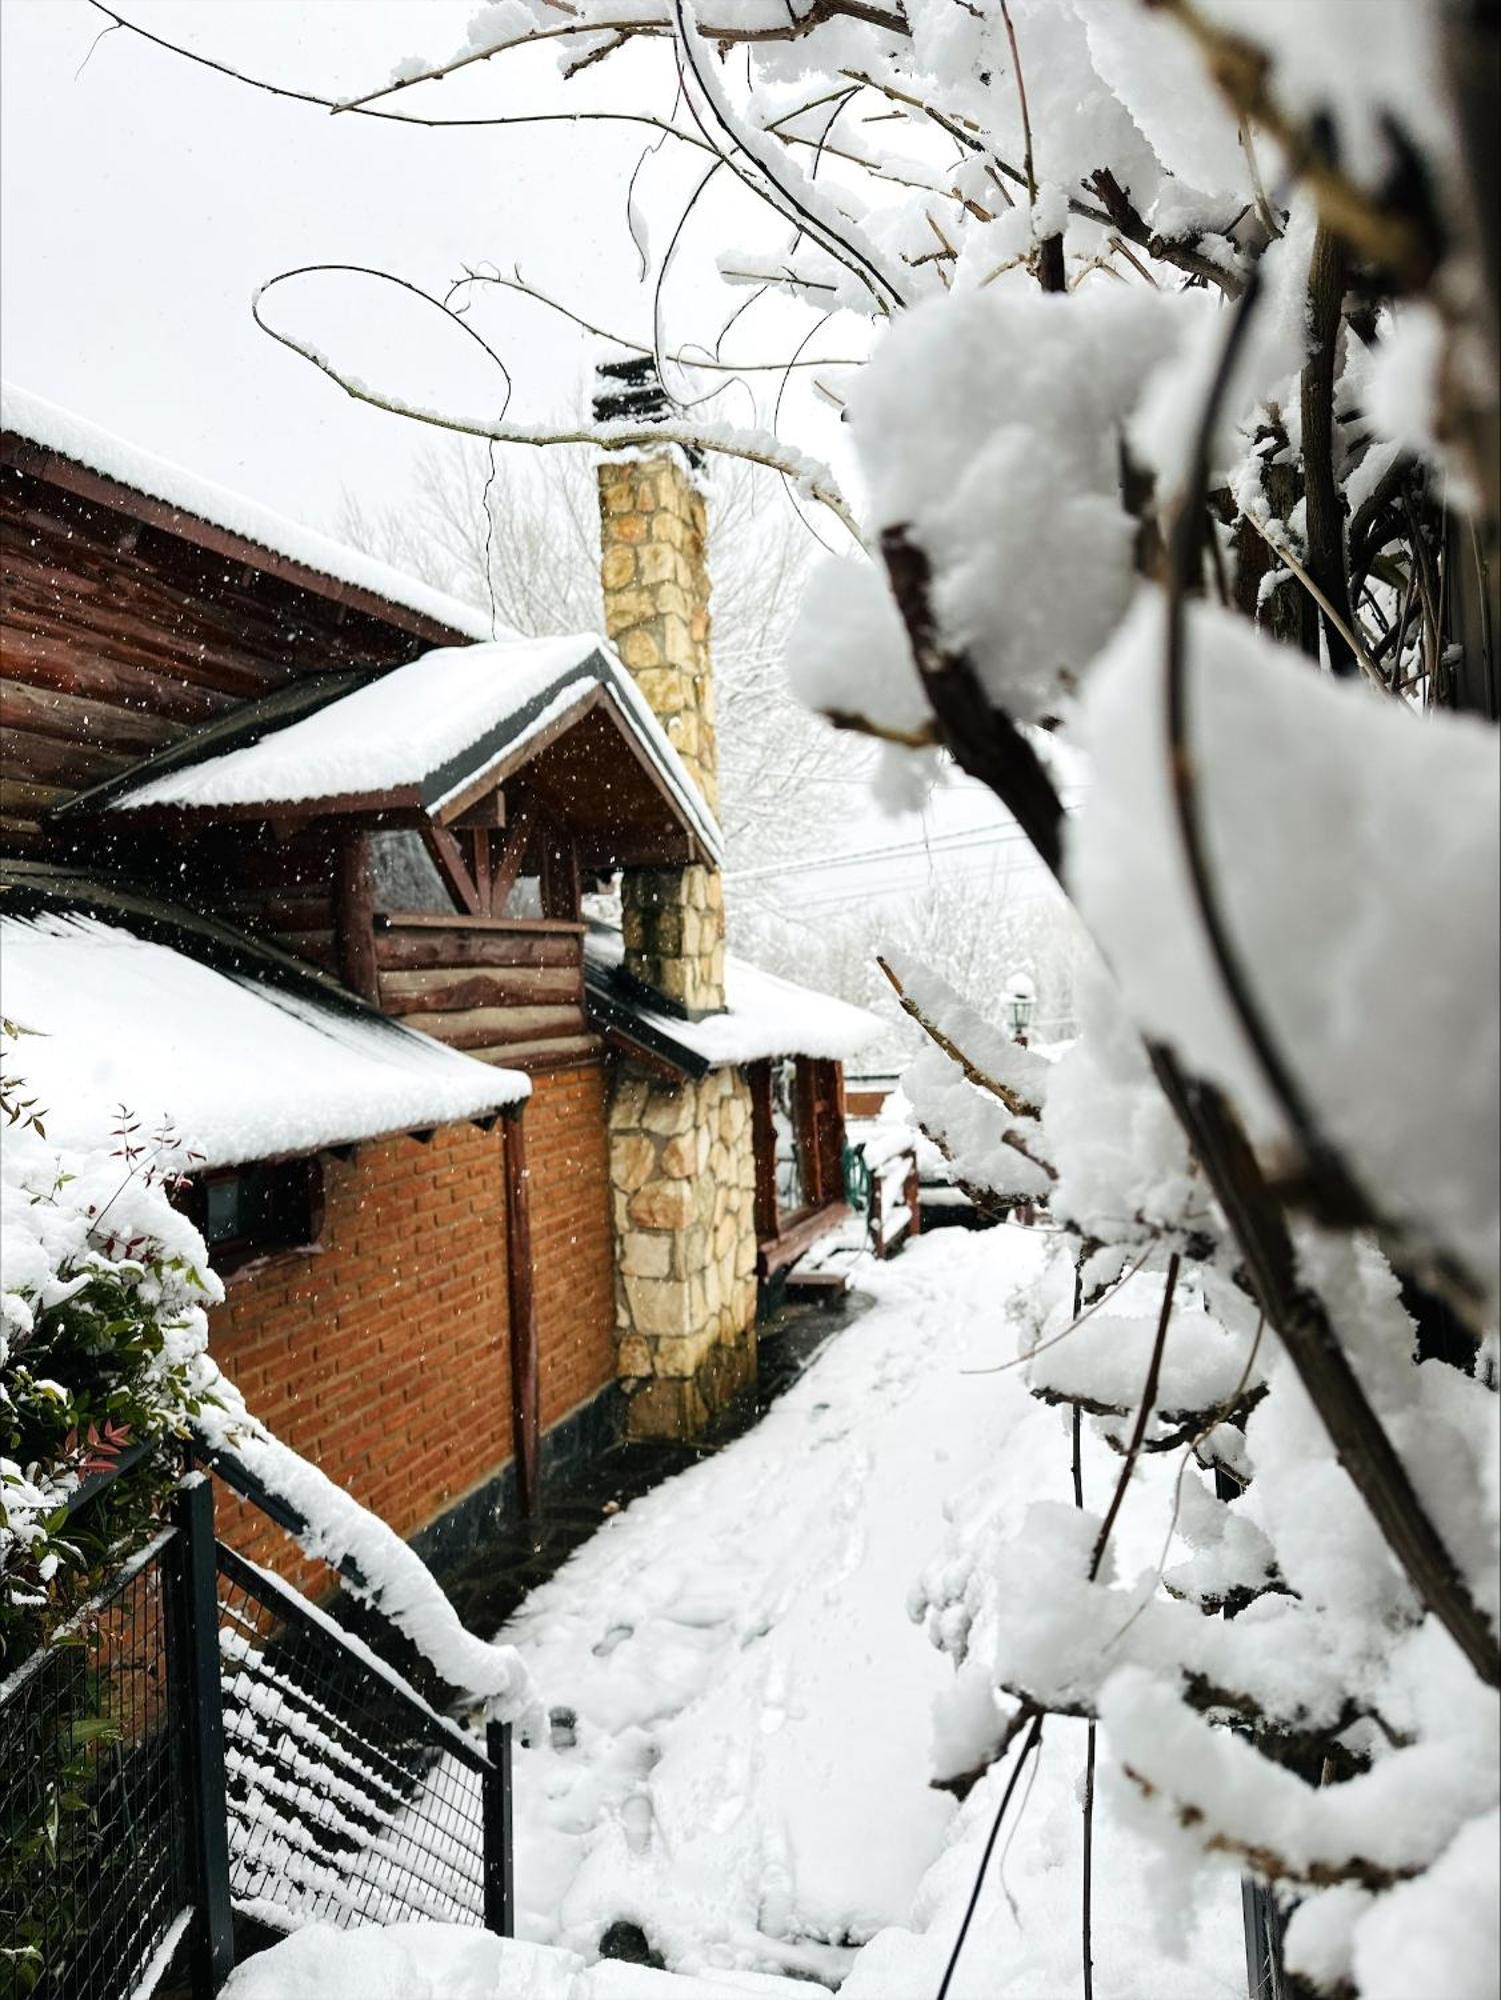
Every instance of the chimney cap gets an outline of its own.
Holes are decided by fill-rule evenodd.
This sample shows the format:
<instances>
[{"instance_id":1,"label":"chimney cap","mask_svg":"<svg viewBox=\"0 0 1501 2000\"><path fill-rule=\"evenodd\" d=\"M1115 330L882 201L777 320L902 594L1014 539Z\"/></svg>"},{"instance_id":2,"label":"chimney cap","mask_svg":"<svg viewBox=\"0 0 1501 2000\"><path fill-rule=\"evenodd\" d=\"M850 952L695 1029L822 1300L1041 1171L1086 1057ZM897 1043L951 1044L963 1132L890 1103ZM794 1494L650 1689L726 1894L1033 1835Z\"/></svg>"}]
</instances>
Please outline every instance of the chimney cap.
<instances>
[{"instance_id":1,"label":"chimney cap","mask_svg":"<svg viewBox=\"0 0 1501 2000\"><path fill-rule=\"evenodd\" d=\"M618 361L601 362L595 370L600 384L592 401L595 422L602 424L621 423L657 424L670 421L673 411L660 377L653 355L645 354ZM695 470L703 464L703 453L683 446L685 455Z\"/></svg>"}]
</instances>

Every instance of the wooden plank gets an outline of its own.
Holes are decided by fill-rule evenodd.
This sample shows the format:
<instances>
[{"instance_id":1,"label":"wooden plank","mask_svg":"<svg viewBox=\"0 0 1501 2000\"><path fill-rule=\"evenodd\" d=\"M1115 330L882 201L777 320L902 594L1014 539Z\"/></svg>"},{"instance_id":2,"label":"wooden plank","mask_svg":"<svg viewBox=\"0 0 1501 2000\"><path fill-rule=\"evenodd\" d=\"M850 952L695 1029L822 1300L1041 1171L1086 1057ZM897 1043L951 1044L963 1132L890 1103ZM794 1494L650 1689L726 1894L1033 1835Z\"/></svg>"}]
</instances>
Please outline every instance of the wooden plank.
<instances>
[{"instance_id":1,"label":"wooden plank","mask_svg":"<svg viewBox=\"0 0 1501 2000\"><path fill-rule=\"evenodd\" d=\"M443 928L466 932L501 932L519 935L570 935L581 938L585 928L583 924L548 920L499 916L470 917L460 913L430 913L398 911L378 913L377 925L390 930L417 930Z\"/></svg>"},{"instance_id":2,"label":"wooden plank","mask_svg":"<svg viewBox=\"0 0 1501 2000\"><path fill-rule=\"evenodd\" d=\"M502 915L506 901L519 874L530 838L535 810L529 800L524 800L514 813L498 857L494 858L489 887L490 911L492 915Z\"/></svg>"},{"instance_id":3,"label":"wooden plank","mask_svg":"<svg viewBox=\"0 0 1501 2000\"><path fill-rule=\"evenodd\" d=\"M290 839L313 821L355 815L410 810L416 795L416 787L402 787L383 792L332 795L311 799L216 805L189 805L155 804L129 808L131 821L181 838L200 829L214 829L234 824L269 824L280 830L278 838Z\"/></svg>"},{"instance_id":4,"label":"wooden plank","mask_svg":"<svg viewBox=\"0 0 1501 2000\"><path fill-rule=\"evenodd\" d=\"M491 967L504 968L580 966L582 946L575 926L565 927L565 935L549 930L534 936L518 923L501 928L462 929L445 921L438 928L414 930L377 928L375 935L375 956L382 973L431 968Z\"/></svg>"},{"instance_id":5,"label":"wooden plank","mask_svg":"<svg viewBox=\"0 0 1501 2000\"><path fill-rule=\"evenodd\" d=\"M5 664L8 677L28 685L43 687L84 700L147 712L171 722L192 723L209 720L236 706L235 697L213 687L177 680L158 670L124 664L88 650L86 639L67 634L51 637L21 633L11 628L5 635Z\"/></svg>"},{"instance_id":6,"label":"wooden plank","mask_svg":"<svg viewBox=\"0 0 1501 2000\"><path fill-rule=\"evenodd\" d=\"M84 784L112 775L138 760L133 755L110 750L87 739L69 743L55 737L17 729L0 727L0 766L9 775L62 785L69 792L81 789Z\"/></svg>"},{"instance_id":7,"label":"wooden plank","mask_svg":"<svg viewBox=\"0 0 1501 2000\"><path fill-rule=\"evenodd\" d=\"M523 1105L507 1106L502 1118L507 1244L507 1272L512 1421L520 1503L524 1514L534 1514L540 1497L540 1366L530 1221L529 1192Z\"/></svg>"},{"instance_id":8,"label":"wooden plank","mask_svg":"<svg viewBox=\"0 0 1501 2000\"><path fill-rule=\"evenodd\" d=\"M602 1051L601 1038L593 1033L490 1048L483 1048L467 1051L473 1057L499 1067L523 1069L530 1072L574 1066L594 1061Z\"/></svg>"},{"instance_id":9,"label":"wooden plank","mask_svg":"<svg viewBox=\"0 0 1501 2000\"><path fill-rule=\"evenodd\" d=\"M452 969L447 967L380 973L379 1000L386 1012L404 1015L545 1003L582 1005L584 994L582 967L566 965Z\"/></svg>"},{"instance_id":10,"label":"wooden plank","mask_svg":"<svg viewBox=\"0 0 1501 2000\"><path fill-rule=\"evenodd\" d=\"M332 973L337 977L343 977L339 964L336 935L332 930L293 931L277 929L270 933L273 942L291 953Z\"/></svg>"},{"instance_id":11,"label":"wooden plank","mask_svg":"<svg viewBox=\"0 0 1501 2000\"><path fill-rule=\"evenodd\" d=\"M0 815L0 843L6 852L31 852L45 845L45 837L38 822L20 816Z\"/></svg>"},{"instance_id":12,"label":"wooden plank","mask_svg":"<svg viewBox=\"0 0 1501 2000\"><path fill-rule=\"evenodd\" d=\"M5 777L0 779L0 815L30 819L37 819L71 795L72 788Z\"/></svg>"},{"instance_id":13,"label":"wooden plank","mask_svg":"<svg viewBox=\"0 0 1501 2000\"><path fill-rule=\"evenodd\" d=\"M7 679L0 681L0 725L54 737L64 741L88 741L140 757L182 736L182 728L169 720L142 710L73 696L54 690Z\"/></svg>"},{"instance_id":14,"label":"wooden plank","mask_svg":"<svg viewBox=\"0 0 1501 2000\"><path fill-rule=\"evenodd\" d=\"M445 1014L423 1014L418 1022L422 1032L451 1047L462 1049L497 1046L576 1033L584 1024L580 1007L560 1006L518 1006L503 1008L476 1008Z\"/></svg>"},{"instance_id":15,"label":"wooden plank","mask_svg":"<svg viewBox=\"0 0 1501 2000\"><path fill-rule=\"evenodd\" d=\"M850 1217L851 1211L841 1199L806 1213L779 1235L758 1244L757 1272L763 1276L771 1275L799 1257L822 1235L839 1226Z\"/></svg>"}]
</instances>

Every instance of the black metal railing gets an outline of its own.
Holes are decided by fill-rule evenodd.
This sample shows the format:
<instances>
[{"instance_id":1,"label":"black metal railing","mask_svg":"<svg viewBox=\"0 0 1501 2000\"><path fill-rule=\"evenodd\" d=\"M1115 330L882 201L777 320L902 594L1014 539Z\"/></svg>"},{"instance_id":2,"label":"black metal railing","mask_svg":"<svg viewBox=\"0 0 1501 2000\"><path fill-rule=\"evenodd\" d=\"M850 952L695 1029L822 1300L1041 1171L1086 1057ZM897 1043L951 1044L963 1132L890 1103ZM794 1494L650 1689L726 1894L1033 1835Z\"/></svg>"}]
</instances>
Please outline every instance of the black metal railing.
<instances>
[{"instance_id":1,"label":"black metal railing","mask_svg":"<svg viewBox=\"0 0 1501 2000\"><path fill-rule=\"evenodd\" d=\"M491 1723L482 1743L431 1703L403 1675L295 1590L216 1541L210 1479L196 1471L178 1489L171 1520L0 1687L0 2000L120 2000L146 1989L180 1951L193 2000L210 2000L234 1965L236 1917L285 1931L315 1919L343 1926L427 1919L513 1931L509 1727Z\"/></svg>"},{"instance_id":2,"label":"black metal railing","mask_svg":"<svg viewBox=\"0 0 1501 2000\"><path fill-rule=\"evenodd\" d=\"M224 1737L231 1891L236 1908L278 1929L317 1919L340 1926L426 1919L510 1929L504 1847L496 1854L487 1840L486 1790L504 1779L505 1733L497 1730L499 1757L488 1756L454 1722L436 1713L403 1679L277 1579L221 1547L218 1558Z\"/></svg>"}]
</instances>

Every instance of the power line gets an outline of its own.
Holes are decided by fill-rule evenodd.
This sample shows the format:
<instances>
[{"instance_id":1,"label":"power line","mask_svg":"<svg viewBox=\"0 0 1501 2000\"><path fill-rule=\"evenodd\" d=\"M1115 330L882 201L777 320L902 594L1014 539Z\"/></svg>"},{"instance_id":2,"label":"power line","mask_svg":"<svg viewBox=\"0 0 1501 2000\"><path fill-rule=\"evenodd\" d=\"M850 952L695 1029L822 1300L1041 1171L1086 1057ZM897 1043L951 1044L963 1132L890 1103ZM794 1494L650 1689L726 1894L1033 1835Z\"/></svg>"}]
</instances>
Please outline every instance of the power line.
<instances>
[{"instance_id":1,"label":"power line","mask_svg":"<svg viewBox=\"0 0 1501 2000\"><path fill-rule=\"evenodd\" d=\"M905 841L837 854L725 871L727 885L806 873L828 872L842 868L895 859L918 859L932 855L939 856L1030 842L1022 829L1014 825L992 828L956 829L950 833L914 837ZM1072 804L1064 809L1070 813L1077 809Z\"/></svg>"}]
</instances>

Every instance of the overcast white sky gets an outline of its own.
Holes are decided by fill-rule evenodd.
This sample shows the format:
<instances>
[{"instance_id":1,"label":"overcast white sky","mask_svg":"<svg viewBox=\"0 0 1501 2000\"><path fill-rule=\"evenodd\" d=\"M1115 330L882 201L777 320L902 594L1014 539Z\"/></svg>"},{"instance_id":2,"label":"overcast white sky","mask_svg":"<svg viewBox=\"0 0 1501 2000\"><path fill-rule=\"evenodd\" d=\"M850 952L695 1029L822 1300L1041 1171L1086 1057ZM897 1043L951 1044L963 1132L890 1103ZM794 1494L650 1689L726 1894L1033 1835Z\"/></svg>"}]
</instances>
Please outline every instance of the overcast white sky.
<instances>
[{"instance_id":1,"label":"overcast white sky","mask_svg":"<svg viewBox=\"0 0 1501 2000\"><path fill-rule=\"evenodd\" d=\"M650 301L624 221L624 188L647 137L631 127L564 124L438 131L328 113L253 91L114 30L84 0L0 0L0 362L7 378L297 519L332 527L346 486L374 506L403 500L424 435L401 419L358 405L252 325L250 294L274 272L319 260L370 264L438 292L466 265L489 260L639 338L649 331ZM462 46L475 0L121 0L122 10L151 30L274 82L334 96L384 83L402 57L441 58ZM274 310L365 379L414 400L478 415L496 411L505 386L489 363L437 314L370 280L318 276L280 290ZM580 408L596 353L587 338L523 302L491 294L482 301L482 329L516 376L512 416L538 423ZM401 103L446 117L577 109L549 53L476 67ZM761 227L744 197L733 191L701 209L670 298L674 325L712 336L727 308L711 260ZM653 157L641 186L659 244L702 165L673 158L670 147ZM659 52L643 49L602 85L616 103L669 102ZM785 352L808 321L773 303L742 321L740 352ZM809 879L809 895L926 878L930 863L908 853L896 867ZM944 798L927 819L940 832L1000 825L988 793ZM849 849L913 840L923 827L851 814ZM1012 862L1012 847L955 851L943 865L966 873ZM801 415L798 442L838 452L837 426ZM821 351L841 351L836 330Z\"/></svg>"}]
</instances>

